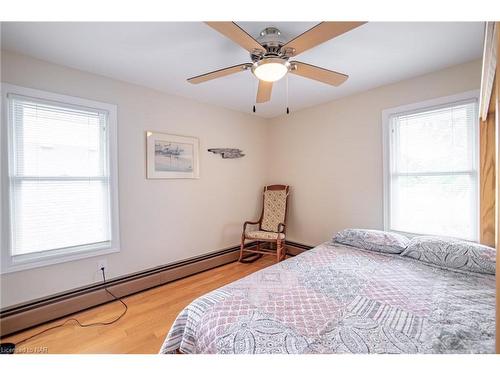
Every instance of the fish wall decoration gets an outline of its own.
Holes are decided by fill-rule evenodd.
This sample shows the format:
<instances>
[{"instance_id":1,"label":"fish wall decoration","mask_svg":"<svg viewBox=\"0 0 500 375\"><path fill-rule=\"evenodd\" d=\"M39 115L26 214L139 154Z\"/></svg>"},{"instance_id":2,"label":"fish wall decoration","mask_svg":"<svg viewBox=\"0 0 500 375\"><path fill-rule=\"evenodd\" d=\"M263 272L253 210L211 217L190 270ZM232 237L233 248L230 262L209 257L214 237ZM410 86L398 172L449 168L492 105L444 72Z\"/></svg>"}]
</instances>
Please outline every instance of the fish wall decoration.
<instances>
[{"instance_id":1,"label":"fish wall decoration","mask_svg":"<svg viewBox=\"0 0 500 375\"><path fill-rule=\"evenodd\" d=\"M242 153L242 150L234 148L212 148L207 150L215 154L219 154L221 155L223 159L229 159L240 158L246 155Z\"/></svg>"}]
</instances>

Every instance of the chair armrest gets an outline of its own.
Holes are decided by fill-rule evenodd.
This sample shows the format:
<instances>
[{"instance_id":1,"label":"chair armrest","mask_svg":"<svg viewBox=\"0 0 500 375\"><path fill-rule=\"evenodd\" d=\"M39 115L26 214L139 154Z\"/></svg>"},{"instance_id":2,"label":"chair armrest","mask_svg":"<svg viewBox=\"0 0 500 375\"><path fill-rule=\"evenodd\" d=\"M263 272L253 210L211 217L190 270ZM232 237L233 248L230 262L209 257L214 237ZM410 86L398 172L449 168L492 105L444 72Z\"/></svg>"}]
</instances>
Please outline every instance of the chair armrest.
<instances>
[{"instance_id":1,"label":"chair armrest","mask_svg":"<svg viewBox=\"0 0 500 375\"><path fill-rule=\"evenodd\" d=\"M260 223L260 221L253 222L249 221L246 221L243 226L243 233L247 232L246 231L246 226L249 225L255 225Z\"/></svg>"},{"instance_id":2,"label":"chair armrest","mask_svg":"<svg viewBox=\"0 0 500 375\"><path fill-rule=\"evenodd\" d=\"M287 225L283 223L279 223L278 226L278 232L280 233L284 233L286 226Z\"/></svg>"}]
</instances>

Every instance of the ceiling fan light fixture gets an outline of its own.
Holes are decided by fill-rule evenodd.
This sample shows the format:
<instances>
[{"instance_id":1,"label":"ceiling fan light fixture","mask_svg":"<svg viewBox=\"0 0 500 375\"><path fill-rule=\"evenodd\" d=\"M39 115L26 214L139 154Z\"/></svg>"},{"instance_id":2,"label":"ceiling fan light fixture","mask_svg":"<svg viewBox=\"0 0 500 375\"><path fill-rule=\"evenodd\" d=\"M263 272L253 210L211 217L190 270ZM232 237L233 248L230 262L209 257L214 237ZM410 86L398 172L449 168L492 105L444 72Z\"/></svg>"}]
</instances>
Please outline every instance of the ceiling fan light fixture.
<instances>
[{"instance_id":1,"label":"ceiling fan light fixture","mask_svg":"<svg viewBox=\"0 0 500 375\"><path fill-rule=\"evenodd\" d=\"M290 68L290 63L284 59L278 58L267 58L258 61L253 64L252 69L253 74L260 80L268 82L275 82L281 79L286 75Z\"/></svg>"}]
</instances>

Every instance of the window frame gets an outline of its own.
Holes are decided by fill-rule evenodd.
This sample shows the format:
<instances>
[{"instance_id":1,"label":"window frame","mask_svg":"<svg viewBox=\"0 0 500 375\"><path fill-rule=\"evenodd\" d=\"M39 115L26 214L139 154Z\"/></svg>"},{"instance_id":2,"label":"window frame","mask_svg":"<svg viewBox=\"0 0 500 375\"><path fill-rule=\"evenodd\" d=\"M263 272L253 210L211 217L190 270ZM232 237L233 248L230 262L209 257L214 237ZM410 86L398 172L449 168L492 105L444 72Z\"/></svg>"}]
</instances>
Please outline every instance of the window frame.
<instances>
[{"instance_id":1,"label":"window frame","mask_svg":"<svg viewBox=\"0 0 500 375\"><path fill-rule=\"evenodd\" d=\"M2 123L0 131L1 178L0 191L1 198L0 202L1 258L0 274L20 271L65 262L119 252L120 248L119 211L117 140L117 105L45 91L18 86L0 82L0 90L2 98L1 109L1 114ZM52 104L93 110L107 113L107 137L106 160L109 173L110 215L111 224L110 239L109 243L88 244L14 256L11 253L12 234L11 229L11 200L10 181L14 155L13 150L14 146L11 138L13 134L9 95L27 97Z\"/></svg>"},{"instance_id":2,"label":"window frame","mask_svg":"<svg viewBox=\"0 0 500 375\"><path fill-rule=\"evenodd\" d=\"M474 239L468 241L479 242L479 231L480 189L479 156L479 126L478 107L480 90L472 90L457 94L428 100L386 109L382 111L383 178L383 222L384 230L402 234L410 238L422 235L433 235L426 233L420 233L400 231L391 229L391 168L393 161L391 153L391 121L392 117L399 115L422 112L473 101L476 101L476 110L473 127L474 139L473 139L475 155L474 154L476 177L476 206L474 235Z\"/></svg>"}]
</instances>

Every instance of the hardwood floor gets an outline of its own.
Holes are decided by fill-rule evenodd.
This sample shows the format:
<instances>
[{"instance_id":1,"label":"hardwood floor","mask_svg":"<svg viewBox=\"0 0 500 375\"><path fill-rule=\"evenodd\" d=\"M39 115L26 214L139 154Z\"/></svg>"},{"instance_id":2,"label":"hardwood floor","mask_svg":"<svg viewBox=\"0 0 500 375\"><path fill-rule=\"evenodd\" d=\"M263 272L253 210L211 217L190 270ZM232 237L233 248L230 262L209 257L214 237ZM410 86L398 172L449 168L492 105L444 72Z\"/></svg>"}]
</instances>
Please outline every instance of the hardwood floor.
<instances>
[{"instance_id":1,"label":"hardwood floor","mask_svg":"<svg viewBox=\"0 0 500 375\"><path fill-rule=\"evenodd\" d=\"M233 263L219 267L130 296L123 299L128 306L128 312L121 320L109 326L104 326L81 328L74 322L69 322L64 326L40 335L22 344L15 350L19 353L44 352L51 354L68 353L157 353L167 333L180 311L194 299L206 293L275 263L274 256L265 256L251 264ZM118 301L107 304L78 313L65 318L24 331L20 333L5 337L2 342L17 342L38 332L61 323L70 318L76 318L83 324L101 321L109 321L120 314L124 307Z\"/></svg>"}]
</instances>

